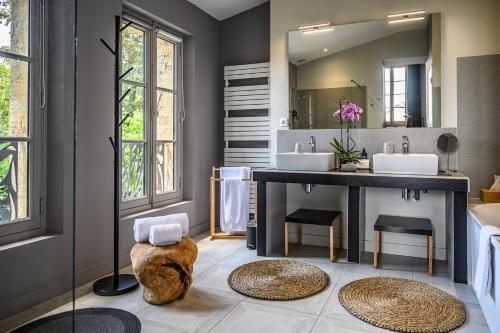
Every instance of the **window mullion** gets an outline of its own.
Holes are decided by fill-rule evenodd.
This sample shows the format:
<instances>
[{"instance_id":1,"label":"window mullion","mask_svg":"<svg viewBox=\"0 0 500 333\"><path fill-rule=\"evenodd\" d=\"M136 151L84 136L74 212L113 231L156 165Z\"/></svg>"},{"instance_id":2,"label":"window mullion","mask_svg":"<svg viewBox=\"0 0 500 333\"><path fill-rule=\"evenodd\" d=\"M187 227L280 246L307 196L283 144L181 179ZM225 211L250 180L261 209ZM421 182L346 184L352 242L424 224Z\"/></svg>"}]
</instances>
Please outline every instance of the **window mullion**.
<instances>
[{"instance_id":1,"label":"window mullion","mask_svg":"<svg viewBox=\"0 0 500 333\"><path fill-rule=\"evenodd\" d=\"M394 69L395 68L391 67L390 74L390 108L391 120L391 124L394 124Z\"/></svg>"},{"instance_id":2,"label":"window mullion","mask_svg":"<svg viewBox=\"0 0 500 333\"><path fill-rule=\"evenodd\" d=\"M150 31L150 71L149 69L150 77L150 105L151 129L149 138L151 143L150 146L150 164L149 168L150 172L150 201L152 205L155 202L156 184L155 160L156 152L156 138L157 118L158 112L156 102L157 98L156 85L157 87L156 66L157 66L156 59L156 26L154 23Z\"/></svg>"}]
</instances>

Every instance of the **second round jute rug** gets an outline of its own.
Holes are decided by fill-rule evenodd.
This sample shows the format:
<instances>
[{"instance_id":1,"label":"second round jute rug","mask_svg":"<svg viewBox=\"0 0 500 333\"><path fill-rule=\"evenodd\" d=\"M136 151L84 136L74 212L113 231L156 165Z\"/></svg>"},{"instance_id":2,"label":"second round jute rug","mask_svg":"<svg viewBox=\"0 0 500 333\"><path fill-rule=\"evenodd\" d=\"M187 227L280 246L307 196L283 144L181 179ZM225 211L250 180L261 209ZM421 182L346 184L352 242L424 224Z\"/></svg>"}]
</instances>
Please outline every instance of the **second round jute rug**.
<instances>
[{"instance_id":1,"label":"second round jute rug","mask_svg":"<svg viewBox=\"0 0 500 333\"><path fill-rule=\"evenodd\" d=\"M329 277L324 271L314 266L301 262L290 260L262 260L243 265L235 269L228 277L228 282L231 288L244 295L257 299L283 301L299 299L314 295L326 288L329 284Z\"/></svg>"},{"instance_id":2,"label":"second round jute rug","mask_svg":"<svg viewBox=\"0 0 500 333\"><path fill-rule=\"evenodd\" d=\"M465 312L463 304L453 296L441 290L424 283L405 279L381 277L373 277L354 281L341 288L338 295L339 301L350 313L358 318L375 326L400 332L429 333L448 332L462 325L465 320Z\"/></svg>"}]
</instances>

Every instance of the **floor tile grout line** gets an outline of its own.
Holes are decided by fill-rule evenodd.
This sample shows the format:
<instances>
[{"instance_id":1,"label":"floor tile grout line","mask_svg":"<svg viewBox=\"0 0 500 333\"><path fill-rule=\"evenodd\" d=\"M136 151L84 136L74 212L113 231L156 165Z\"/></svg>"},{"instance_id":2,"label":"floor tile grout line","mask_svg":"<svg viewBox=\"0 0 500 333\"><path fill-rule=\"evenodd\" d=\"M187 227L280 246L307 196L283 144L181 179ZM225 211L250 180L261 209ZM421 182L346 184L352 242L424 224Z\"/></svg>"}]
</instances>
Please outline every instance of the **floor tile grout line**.
<instances>
[{"instance_id":1,"label":"floor tile grout line","mask_svg":"<svg viewBox=\"0 0 500 333\"><path fill-rule=\"evenodd\" d=\"M335 290L335 288L337 284L337 282L334 282L336 283L332 285L332 291L331 289L330 293L326 299L326 300L321 309L319 312L318 317L322 314L325 308L328 303L328 302L332 296Z\"/></svg>"},{"instance_id":2,"label":"floor tile grout line","mask_svg":"<svg viewBox=\"0 0 500 333\"><path fill-rule=\"evenodd\" d=\"M208 331L208 333L213 331L218 324L222 322L225 318L235 311L241 304L242 302L243 304L244 299L240 299L231 309L216 322Z\"/></svg>"},{"instance_id":3,"label":"floor tile grout line","mask_svg":"<svg viewBox=\"0 0 500 333\"><path fill-rule=\"evenodd\" d=\"M313 332L314 329L319 319L320 315L317 315L313 324L311 327L311 330L310 328L309 333Z\"/></svg>"}]
</instances>

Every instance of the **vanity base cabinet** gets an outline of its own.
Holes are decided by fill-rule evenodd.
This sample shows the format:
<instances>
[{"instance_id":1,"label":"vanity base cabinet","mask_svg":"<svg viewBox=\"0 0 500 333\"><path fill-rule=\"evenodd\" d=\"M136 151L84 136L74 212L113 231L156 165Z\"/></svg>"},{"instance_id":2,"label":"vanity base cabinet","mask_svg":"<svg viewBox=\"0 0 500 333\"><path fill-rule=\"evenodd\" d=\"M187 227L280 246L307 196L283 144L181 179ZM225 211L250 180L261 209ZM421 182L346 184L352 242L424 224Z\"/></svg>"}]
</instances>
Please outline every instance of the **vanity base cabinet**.
<instances>
[{"instance_id":1,"label":"vanity base cabinet","mask_svg":"<svg viewBox=\"0 0 500 333\"><path fill-rule=\"evenodd\" d=\"M281 170L268 169L263 170L254 170L252 179L257 182L257 256L267 256L267 209L266 186L267 182L286 184L286 183L328 185L335 185L346 186L348 190L347 232L348 236L347 258L349 262L359 263L360 259L360 241L362 232L360 222L361 189L369 187L386 188L405 188L425 190L443 191L449 193L453 206L451 213L450 256L447 260L451 263L450 272L455 283L467 283L467 225L466 221L467 203L467 196L469 188L469 179L461 174L455 174L451 176L424 176L402 175L385 175L369 173L350 173L334 171L328 172L293 172ZM269 223L283 223L279 221L269 221Z\"/></svg>"}]
</instances>

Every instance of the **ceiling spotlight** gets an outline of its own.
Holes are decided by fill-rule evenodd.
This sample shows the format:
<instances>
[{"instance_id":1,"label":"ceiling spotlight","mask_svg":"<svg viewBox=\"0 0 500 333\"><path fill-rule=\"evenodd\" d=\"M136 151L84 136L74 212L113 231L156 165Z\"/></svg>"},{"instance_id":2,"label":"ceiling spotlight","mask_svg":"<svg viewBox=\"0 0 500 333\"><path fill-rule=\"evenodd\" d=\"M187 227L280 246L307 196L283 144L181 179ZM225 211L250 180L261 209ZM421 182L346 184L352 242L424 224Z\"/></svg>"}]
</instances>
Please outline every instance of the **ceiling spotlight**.
<instances>
[{"instance_id":1,"label":"ceiling spotlight","mask_svg":"<svg viewBox=\"0 0 500 333\"><path fill-rule=\"evenodd\" d=\"M305 34L320 32L332 31L335 27L331 26L329 22L325 22L327 23L323 23L311 25L306 25L300 26L299 25L298 30L303 32Z\"/></svg>"},{"instance_id":2,"label":"ceiling spotlight","mask_svg":"<svg viewBox=\"0 0 500 333\"><path fill-rule=\"evenodd\" d=\"M328 50L329 49L325 48L324 47L323 52L328 52Z\"/></svg>"},{"instance_id":3,"label":"ceiling spotlight","mask_svg":"<svg viewBox=\"0 0 500 333\"><path fill-rule=\"evenodd\" d=\"M408 12L388 15L388 24L416 21L424 20L425 18L426 11L424 10L420 10L418 11Z\"/></svg>"}]
</instances>

